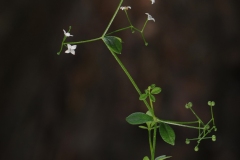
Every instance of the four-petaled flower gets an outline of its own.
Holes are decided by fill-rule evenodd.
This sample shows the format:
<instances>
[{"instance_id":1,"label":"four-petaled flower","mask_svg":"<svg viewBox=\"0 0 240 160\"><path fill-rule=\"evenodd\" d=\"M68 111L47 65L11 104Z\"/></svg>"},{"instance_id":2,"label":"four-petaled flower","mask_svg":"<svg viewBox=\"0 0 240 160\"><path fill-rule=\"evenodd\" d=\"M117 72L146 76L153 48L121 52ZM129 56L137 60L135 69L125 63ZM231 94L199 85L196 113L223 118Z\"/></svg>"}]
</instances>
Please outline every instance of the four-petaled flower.
<instances>
[{"instance_id":1,"label":"four-petaled flower","mask_svg":"<svg viewBox=\"0 0 240 160\"><path fill-rule=\"evenodd\" d=\"M151 4L155 3L155 0L149 0L153 3Z\"/></svg>"},{"instance_id":2,"label":"four-petaled flower","mask_svg":"<svg viewBox=\"0 0 240 160\"><path fill-rule=\"evenodd\" d=\"M66 32L63 28L64 35L67 37L74 36L72 35L68 32Z\"/></svg>"},{"instance_id":3,"label":"four-petaled flower","mask_svg":"<svg viewBox=\"0 0 240 160\"><path fill-rule=\"evenodd\" d=\"M76 45L72 45L72 46L69 44L67 44L68 50L65 51L65 53L70 53L74 55L75 55L75 50L77 46Z\"/></svg>"},{"instance_id":4,"label":"four-petaled flower","mask_svg":"<svg viewBox=\"0 0 240 160\"><path fill-rule=\"evenodd\" d=\"M129 6L121 6L120 9L123 10L127 10L132 8Z\"/></svg>"},{"instance_id":5,"label":"four-petaled flower","mask_svg":"<svg viewBox=\"0 0 240 160\"><path fill-rule=\"evenodd\" d=\"M148 13L144 13L148 15L148 20L153 20L155 23L155 19Z\"/></svg>"}]
</instances>

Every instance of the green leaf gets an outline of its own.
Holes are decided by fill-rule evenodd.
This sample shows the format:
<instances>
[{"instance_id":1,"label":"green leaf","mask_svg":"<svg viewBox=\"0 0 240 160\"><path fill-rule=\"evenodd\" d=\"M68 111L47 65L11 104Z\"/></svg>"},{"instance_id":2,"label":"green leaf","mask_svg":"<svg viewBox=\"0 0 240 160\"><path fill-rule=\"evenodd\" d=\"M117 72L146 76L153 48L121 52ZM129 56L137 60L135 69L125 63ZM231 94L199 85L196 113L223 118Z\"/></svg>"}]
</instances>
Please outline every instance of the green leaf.
<instances>
[{"instance_id":1,"label":"green leaf","mask_svg":"<svg viewBox=\"0 0 240 160\"><path fill-rule=\"evenodd\" d=\"M143 126L138 126L139 128L144 129L149 129L147 127Z\"/></svg>"},{"instance_id":2,"label":"green leaf","mask_svg":"<svg viewBox=\"0 0 240 160\"><path fill-rule=\"evenodd\" d=\"M119 37L111 36L105 36L103 39L104 43L106 44L110 51L115 52L113 53L121 54L122 48L122 41Z\"/></svg>"},{"instance_id":3,"label":"green leaf","mask_svg":"<svg viewBox=\"0 0 240 160\"><path fill-rule=\"evenodd\" d=\"M164 123L160 123L159 131L162 138L166 143L173 145L175 144L175 135L174 131L169 125Z\"/></svg>"},{"instance_id":4,"label":"green leaf","mask_svg":"<svg viewBox=\"0 0 240 160\"><path fill-rule=\"evenodd\" d=\"M161 88L160 87L156 87L152 89L151 93L154 94L159 94L161 92Z\"/></svg>"},{"instance_id":5,"label":"green leaf","mask_svg":"<svg viewBox=\"0 0 240 160\"><path fill-rule=\"evenodd\" d=\"M154 96L150 94L150 98L152 102L155 102L155 97Z\"/></svg>"},{"instance_id":6,"label":"green leaf","mask_svg":"<svg viewBox=\"0 0 240 160\"><path fill-rule=\"evenodd\" d=\"M148 156L146 156L142 159L145 160L149 160Z\"/></svg>"},{"instance_id":7,"label":"green leaf","mask_svg":"<svg viewBox=\"0 0 240 160\"><path fill-rule=\"evenodd\" d=\"M155 84L151 84L151 89L155 88L157 86Z\"/></svg>"},{"instance_id":8,"label":"green leaf","mask_svg":"<svg viewBox=\"0 0 240 160\"><path fill-rule=\"evenodd\" d=\"M141 94L139 98L139 100L144 100L149 96L146 94Z\"/></svg>"},{"instance_id":9,"label":"green leaf","mask_svg":"<svg viewBox=\"0 0 240 160\"><path fill-rule=\"evenodd\" d=\"M162 156L156 157L155 160L163 160L171 157L173 156L169 156L163 155Z\"/></svg>"},{"instance_id":10,"label":"green leaf","mask_svg":"<svg viewBox=\"0 0 240 160\"><path fill-rule=\"evenodd\" d=\"M136 112L131 114L127 117L126 116L126 120L129 124L136 125L141 124L151 121L153 121L153 118L150 116L144 113L140 112Z\"/></svg>"}]
</instances>

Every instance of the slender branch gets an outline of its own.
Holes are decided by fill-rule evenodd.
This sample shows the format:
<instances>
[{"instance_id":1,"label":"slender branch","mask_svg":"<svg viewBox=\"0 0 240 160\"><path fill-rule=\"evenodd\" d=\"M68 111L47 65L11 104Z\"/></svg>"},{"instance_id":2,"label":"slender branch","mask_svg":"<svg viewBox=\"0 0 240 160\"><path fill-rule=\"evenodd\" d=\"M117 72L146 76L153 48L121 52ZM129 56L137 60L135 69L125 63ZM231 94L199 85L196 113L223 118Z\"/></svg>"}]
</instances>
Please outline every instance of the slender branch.
<instances>
[{"instance_id":1,"label":"slender branch","mask_svg":"<svg viewBox=\"0 0 240 160\"><path fill-rule=\"evenodd\" d=\"M141 92L137 85L127 70L120 60L115 53L110 50L109 50L112 54L116 60L123 70L131 82L134 87L138 93L140 96L141 94ZM144 104L145 104L149 111L153 111L152 110L147 101L145 100L143 100ZM153 115L152 115L153 117L155 116Z\"/></svg>"},{"instance_id":2,"label":"slender branch","mask_svg":"<svg viewBox=\"0 0 240 160\"><path fill-rule=\"evenodd\" d=\"M189 128L198 129L205 129L203 127L199 127L191 126L183 124L182 125L180 121L180 123L172 121L169 121L157 119L158 121L164 123L173 125L185 127Z\"/></svg>"},{"instance_id":3,"label":"slender branch","mask_svg":"<svg viewBox=\"0 0 240 160\"><path fill-rule=\"evenodd\" d=\"M117 12L118 12L120 7L122 4L123 0L121 0L114 14L109 23L102 36L103 38L105 36L112 23L116 16Z\"/></svg>"},{"instance_id":4,"label":"slender branch","mask_svg":"<svg viewBox=\"0 0 240 160\"><path fill-rule=\"evenodd\" d=\"M103 38L101 37L97 38L96 38L88 40L81 41L75 42L66 42L62 44L78 44L91 42L95 41L100 40Z\"/></svg>"},{"instance_id":5,"label":"slender branch","mask_svg":"<svg viewBox=\"0 0 240 160\"><path fill-rule=\"evenodd\" d=\"M105 35L108 35L121 31L131 28L131 26L127 26L129 27L122 28L114 31L107 34Z\"/></svg>"}]
</instances>

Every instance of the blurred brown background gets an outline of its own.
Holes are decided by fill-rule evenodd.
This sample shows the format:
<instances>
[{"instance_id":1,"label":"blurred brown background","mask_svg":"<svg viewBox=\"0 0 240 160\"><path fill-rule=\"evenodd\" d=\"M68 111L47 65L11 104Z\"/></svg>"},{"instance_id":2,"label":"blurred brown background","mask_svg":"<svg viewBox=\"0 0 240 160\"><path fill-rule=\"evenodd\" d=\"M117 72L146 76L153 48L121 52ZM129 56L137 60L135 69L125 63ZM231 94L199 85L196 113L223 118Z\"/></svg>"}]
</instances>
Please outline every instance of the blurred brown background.
<instances>
[{"instance_id":1,"label":"blurred brown background","mask_svg":"<svg viewBox=\"0 0 240 160\"><path fill-rule=\"evenodd\" d=\"M145 155L149 155L147 133L136 126L131 126L125 121L125 117L134 112L138 111L145 112L146 108L138 99L138 95L125 75L105 46L101 41L78 45L75 56L64 53L65 47L60 57L56 54L59 50L63 35L63 29L68 30L69 25L73 26L71 32L75 37L68 38L69 42L100 37L114 12L119 1L113 0L43 0L39 1L23 0L3 1L0 7L0 123L0 160L131 160L141 160ZM213 99L216 103L214 110L216 122L218 129L216 143L209 140L201 142L199 152L194 152L195 143L185 145L185 138L196 137L198 132L190 129L173 127L176 133L176 146L171 146L163 142L158 135L157 148L157 155L172 155L171 160L236 160L240 158L238 150L239 134L240 80L238 76L240 72L239 17L239 0L157 0L153 6L149 0L125 0L123 4L132 7L129 14L133 24L138 28L142 27L146 18L145 12L150 13L157 22L149 21L146 27L145 36L149 44L146 48L138 32L133 34L128 30L114 35L121 37L124 42L122 53L119 57L132 75L141 90L154 83L162 88L162 93L158 96L155 105L157 115L163 119L186 121L195 120L193 115L183 107L187 102L191 101L195 110L206 123L210 117L210 112L206 102ZM123 10L119 12L109 32L129 25Z\"/></svg>"}]
</instances>

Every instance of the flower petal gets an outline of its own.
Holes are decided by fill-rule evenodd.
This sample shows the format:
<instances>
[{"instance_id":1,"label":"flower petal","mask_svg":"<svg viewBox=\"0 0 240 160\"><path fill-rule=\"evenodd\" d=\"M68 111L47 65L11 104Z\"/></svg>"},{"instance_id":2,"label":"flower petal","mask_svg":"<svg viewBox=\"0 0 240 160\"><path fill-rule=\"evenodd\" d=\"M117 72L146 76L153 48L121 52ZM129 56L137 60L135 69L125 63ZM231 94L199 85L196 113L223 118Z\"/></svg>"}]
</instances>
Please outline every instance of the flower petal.
<instances>
[{"instance_id":1,"label":"flower petal","mask_svg":"<svg viewBox=\"0 0 240 160\"><path fill-rule=\"evenodd\" d=\"M77 45L73 45L72 47L71 45L71 49L74 49L72 50L76 49Z\"/></svg>"},{"instance_id":2,"label":"flower petal","mask_svg":"<svg viewBox=\"0 0 240 160\"><path fill-rule=\"evenodd\" d=\"M148 20L153 20L155 23L155 19L148 13L144 13L147 15L148 15Z\"/></svg>"}]
</instances>

